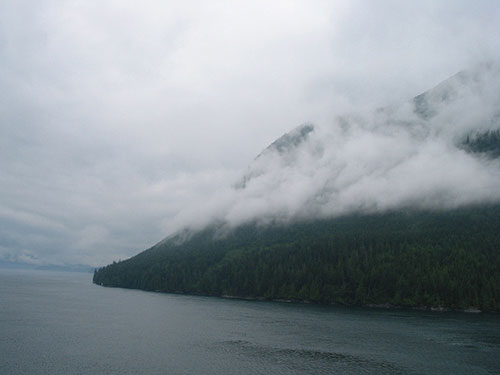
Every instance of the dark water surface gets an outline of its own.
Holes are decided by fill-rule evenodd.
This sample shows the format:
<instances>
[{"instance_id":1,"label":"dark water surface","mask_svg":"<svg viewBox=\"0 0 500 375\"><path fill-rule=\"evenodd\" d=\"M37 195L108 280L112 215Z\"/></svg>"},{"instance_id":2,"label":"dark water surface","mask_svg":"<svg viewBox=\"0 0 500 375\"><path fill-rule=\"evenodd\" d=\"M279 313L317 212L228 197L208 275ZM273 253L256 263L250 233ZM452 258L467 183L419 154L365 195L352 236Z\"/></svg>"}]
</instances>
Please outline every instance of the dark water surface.
<instances>
[{"instance_id":1,"label":"dark water surface","mask_svg":"<svg viewBox=\"0 0 500 375\"><path fill-rule=\"evenodd\" d=\"M161 294L130 290L105 288L91 285L91 274L34 271L0 270L0 374L489 374L500 373L500 315L453 313L433 313L410 311L367 309L231 300L216 298Z\"/></svg>"}]
</instances>

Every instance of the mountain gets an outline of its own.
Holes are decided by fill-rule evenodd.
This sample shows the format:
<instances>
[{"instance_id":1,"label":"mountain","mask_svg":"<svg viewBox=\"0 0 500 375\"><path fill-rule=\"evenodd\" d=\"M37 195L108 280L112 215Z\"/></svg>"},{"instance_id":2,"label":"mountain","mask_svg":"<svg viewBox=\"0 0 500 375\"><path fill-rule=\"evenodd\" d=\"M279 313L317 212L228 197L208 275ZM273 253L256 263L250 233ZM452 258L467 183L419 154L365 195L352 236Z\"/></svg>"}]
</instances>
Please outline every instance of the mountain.
<instances>
[{"instance_id":1,"label":"mountain","mask_svg":"<svg viewBox=\"0 0 500 375\"><path fill-rule=\"evenodd\" d=\"M230 204L219 209L218 215L200 229L186 228L132 258L101 268L94 273L94 282L100 285L169 292L250 298L364 305L388 305L500 311L500 215L500 68L494 64L483 64L472 70L459 73L430 90L401 105L383 108L368 114L353 114L338 118L332 127L304 124L279 138L256 157L238 182L228 192Z\"/></svg>"},{"instance_id":2,"label":"mountain","mask_svg":"<svg viewBox=\"0 0 500 375\"><path fill-rule=\"evenodd\" d=\"M300 145L304 143L307 139L309 134L314 130L314 126L311 124L304 124L283 135L275 141L256 157L252 166L243 177L234 187L238 189L244 189L249 181L263 174L264 170L254 165L262 161L265 163L267 158L278 154L281 159L286 161L288 153L289 154ZM288 165L293 165L293 159L288 161Z\"/></svg>"}]
</instances>

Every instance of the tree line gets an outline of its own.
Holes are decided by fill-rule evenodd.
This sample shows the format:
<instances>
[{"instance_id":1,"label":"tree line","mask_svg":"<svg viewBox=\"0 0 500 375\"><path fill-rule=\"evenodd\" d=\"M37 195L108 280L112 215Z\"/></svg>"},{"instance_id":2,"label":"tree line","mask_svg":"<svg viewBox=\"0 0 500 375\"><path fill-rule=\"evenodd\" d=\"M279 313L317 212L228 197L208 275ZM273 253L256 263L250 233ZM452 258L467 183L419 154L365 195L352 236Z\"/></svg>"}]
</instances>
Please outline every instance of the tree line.
<instances>
[{"instance_id":1,"label":"tree line","mask_svg":"<svg viewBox=\"0 0 500 375\"><path fill-rule=\"evenodd\" d=\"M96 270L93 281L99 285L167 292L239 297L290 300L359 305L384 304L411 307L477 308L486 311L500 311L500 205L470 207L445 211L429 211L411 210L369 215L353 215L341 218L300 222L284 226L276 224L262 227L257 223L248 224L235 229L223 236L219 234L220 228L214 227L192 234L182 241L175 236L129 259Z\"/></svg>"}]
</instances>

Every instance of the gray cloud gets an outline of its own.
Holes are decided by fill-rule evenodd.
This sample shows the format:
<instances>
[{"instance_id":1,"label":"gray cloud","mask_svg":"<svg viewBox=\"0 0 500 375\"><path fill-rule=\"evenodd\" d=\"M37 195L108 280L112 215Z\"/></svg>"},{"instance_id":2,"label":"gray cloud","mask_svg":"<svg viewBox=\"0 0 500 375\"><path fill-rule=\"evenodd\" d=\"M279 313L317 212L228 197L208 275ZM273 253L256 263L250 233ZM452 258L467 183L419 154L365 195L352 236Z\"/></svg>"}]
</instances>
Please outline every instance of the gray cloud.
<instances>
[{"instance_id":1,"label":"gray cloud","mask_svg":"<svg viewBox=\"0 0 500 375\"><path fill-rule=\"evenodd\" d=\"M301 213L325 215L359 207L390 207L398 202L436 196L436 190L424 195L430 173L411 174L437 161L447 167L442 192L455 182L460 186L448 204L456 204L471 191L487 187L496 178L484 162L448 146L456 133L442 123L450 122L446 111L422 129L442 132L445 136L421 135L426 141L416 141L413 133L383 121L373 122L367 109L401 103L452 74L481 60L498 58L500 25L497 1L403 3L395 1L269 2L167 2L59 1L5 1L0 4L0 192L0 258L41 263L83 263L98 265L135 254L183 225L203 222L215 216L236 223L258 215L276 214L288 218ZM265 146L297 124L312 121L317 128L292 156L295 167L284 165L280 158L265 159L264 174L239 191L232 188L251 160ZM476 177L464 183L461 172L450 167L458 159ZM336 116L355 112L348 130L336 125ZM482 115L473 110L458 124L465 129ZM405 193L411 186L420 186L421 197ZM382 192L389 189L391 199L381 200ZM401 109L393 117L407 118ZM413 131L420 132L418 120Z\"/></svg>"}]
</instances>

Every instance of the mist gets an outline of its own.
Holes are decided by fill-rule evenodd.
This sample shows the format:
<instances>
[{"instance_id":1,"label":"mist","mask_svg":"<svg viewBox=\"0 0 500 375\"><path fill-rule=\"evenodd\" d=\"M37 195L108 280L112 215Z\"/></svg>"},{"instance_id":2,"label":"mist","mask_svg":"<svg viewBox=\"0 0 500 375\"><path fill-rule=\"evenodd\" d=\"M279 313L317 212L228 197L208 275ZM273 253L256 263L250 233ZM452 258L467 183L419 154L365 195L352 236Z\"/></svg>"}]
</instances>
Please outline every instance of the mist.
<instances>
[{"instance_id":1,"label":"mist","mask_svg":"<svg viewBox=\"0 0 500 375\"><path fill-rule=\"evenodd\" d=\"M197 230L216 221L232 227L251 221L262 223L285 223L302 219L329 218L352 213L362 214L401 209L448 209L474 204L500 202L500 160L487 152L471 152L466 143L481 135L500 131L500 65L493 63L485 63L455 75L434 88L408 102L368 112L359 112L338 118L330 124L321 126L307 124L299 127L286 134L258 155L239 182L215 194L208 203L197 202L185 210L173 221Z\"/></svg>"},{"instance_id":2,"label":"mist","mask_svg":"<svg viewBox=\"0 0 500 375\"><path fill-rule=\"evenodd\" d=\"M336 216L351 212L371 212L403 207L453 207L476 202L498 200L498 160L459 146L471 131L498 128L496 112L498 86L473 80L458 90L455 101L430 100L429 112L417 114L413 98L463 69L475 69L486 61L500 61L500 13L498 1L465 2L427 1L404 3L393 1L351 1L201 2L178 3L153 0L142 3L107 1L4 1L0 5L0 261L40 264L86 264L98 266L133 255L183 228L201 228L216 220L232 227L255 219L263 223ZM263 149L301 124L312 124L313 130L300 142L279 152L275 148Z\"/></svg>"}]
</instances>

